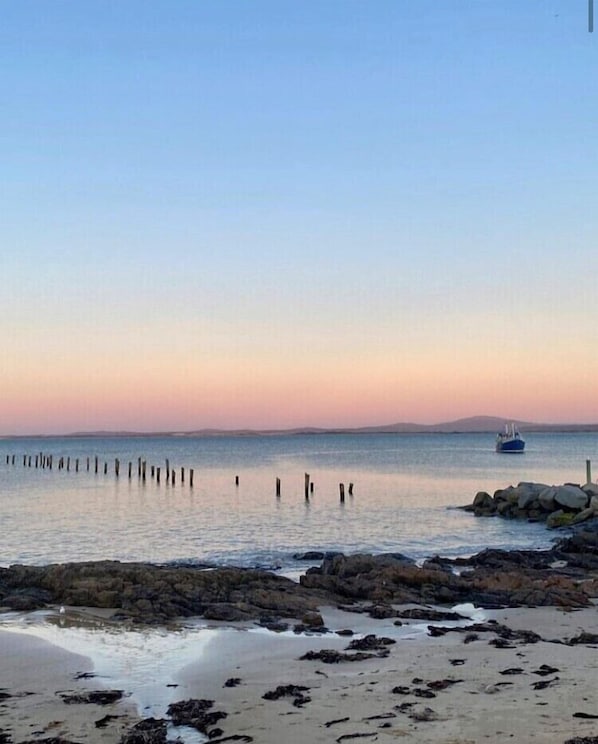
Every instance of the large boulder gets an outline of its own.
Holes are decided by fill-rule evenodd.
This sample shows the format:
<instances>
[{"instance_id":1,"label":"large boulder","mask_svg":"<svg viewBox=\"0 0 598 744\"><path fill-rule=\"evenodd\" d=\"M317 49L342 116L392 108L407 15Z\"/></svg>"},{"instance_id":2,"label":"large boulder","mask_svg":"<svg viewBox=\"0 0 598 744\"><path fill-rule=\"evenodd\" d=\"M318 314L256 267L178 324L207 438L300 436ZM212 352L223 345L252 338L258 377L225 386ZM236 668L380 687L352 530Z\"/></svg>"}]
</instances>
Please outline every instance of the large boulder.
<instances>
[{"instance_id":1,"label":"large boulder","mask_svg":"<svg viewBox=\"0 0 598 744\"><path fill-rule=\"evenodd\" d=\"M554 499L557 504L568 509L579 511L584 509L588 506L589 498L582 488L576 485L566 484L557 487L554 495Z\"/></svg>"},{"instance_id":2,"label":"large boulder","mask_svg":"<svg viewBox=\"0 0 598 744\"><path fill-rule=\"evenodd\" d=\"M515 489L518 499L517 504L519 509L526 510L534 507L538 503L539 495L547 486L545 484L530 482L520 482Z\"/></svg>"}]
</instances>

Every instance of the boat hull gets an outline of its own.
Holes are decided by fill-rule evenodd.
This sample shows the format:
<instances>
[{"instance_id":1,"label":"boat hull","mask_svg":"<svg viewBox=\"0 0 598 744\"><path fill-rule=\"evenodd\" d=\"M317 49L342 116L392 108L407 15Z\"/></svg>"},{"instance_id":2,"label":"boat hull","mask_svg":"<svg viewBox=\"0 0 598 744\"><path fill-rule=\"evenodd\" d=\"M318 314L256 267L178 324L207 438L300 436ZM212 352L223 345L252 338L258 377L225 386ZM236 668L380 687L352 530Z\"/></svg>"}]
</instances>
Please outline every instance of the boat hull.
<instances>
[{"instance_id":1,"label":"boat hull","mask_svg":"<svg viewBox=\"0 0 598 744\"><path fill-rule=\"evenodd\" d=\"M517 438L512 438L497 442L496 447L496 452L515 453L521 453L524 451L525 443L523 439Z\"/></svg>"}]
</instances>

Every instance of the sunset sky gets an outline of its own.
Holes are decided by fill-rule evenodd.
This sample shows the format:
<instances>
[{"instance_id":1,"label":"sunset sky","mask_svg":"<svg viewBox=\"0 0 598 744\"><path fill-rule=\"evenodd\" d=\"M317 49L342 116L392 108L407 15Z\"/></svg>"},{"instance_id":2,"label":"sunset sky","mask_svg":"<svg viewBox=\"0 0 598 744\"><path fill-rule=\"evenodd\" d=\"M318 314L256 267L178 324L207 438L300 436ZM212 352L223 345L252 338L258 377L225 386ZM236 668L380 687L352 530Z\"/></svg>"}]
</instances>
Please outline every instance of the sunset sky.
<instances>
[{"instance_id":1,"label":"sunset sky","mask_svg":"<svg viewBox=\"0 0 598 744\"><path fill-rule=\"evenodd\" d=\"M598 422L598 33L588 33L588 0L22 0L0 4L0 185L1 295L0 434L53 433L100 429L169 430L375 425L403 421L434 423L480 414L542 422Z\"/></svg>"}]
</instances>

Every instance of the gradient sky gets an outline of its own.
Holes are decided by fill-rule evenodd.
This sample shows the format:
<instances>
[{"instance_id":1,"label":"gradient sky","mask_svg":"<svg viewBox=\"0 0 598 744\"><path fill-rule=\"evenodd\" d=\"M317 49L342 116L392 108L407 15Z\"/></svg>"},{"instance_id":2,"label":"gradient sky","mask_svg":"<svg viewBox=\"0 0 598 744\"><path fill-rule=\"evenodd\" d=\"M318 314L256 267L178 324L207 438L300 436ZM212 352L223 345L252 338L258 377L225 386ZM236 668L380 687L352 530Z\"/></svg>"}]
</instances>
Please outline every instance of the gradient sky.
<instances>
[{"instance_id":1,"label":"gradient sky","mask_svg":"<svg viewBox=\"0 0 598 744\"><path fill-rule=\"evenodd\" d=\"M207 427L355 426L406 421L432 423L480 414L545 422L598 422L598 34L588 32L588 0L22 0L0 3L0 339L0 434L51 433L98 429L185 430Z\"/></svg>"}]
</instances>

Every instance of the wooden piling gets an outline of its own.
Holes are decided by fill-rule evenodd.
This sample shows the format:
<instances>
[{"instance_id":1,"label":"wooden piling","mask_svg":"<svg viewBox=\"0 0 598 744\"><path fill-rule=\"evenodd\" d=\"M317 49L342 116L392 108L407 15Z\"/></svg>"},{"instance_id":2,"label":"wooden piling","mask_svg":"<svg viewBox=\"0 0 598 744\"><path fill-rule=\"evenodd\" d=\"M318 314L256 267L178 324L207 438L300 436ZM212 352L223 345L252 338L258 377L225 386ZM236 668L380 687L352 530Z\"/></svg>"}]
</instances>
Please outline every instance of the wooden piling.
<instances>
[{"instance_id":1,"label":"wooden piling","mask_svg":"<svg viewBox=\"0 0 598 744\"><path fill-rule=\"evenodd\" d=\"M79 472L79 458L76 458L75 463L75 471L78 472Z\"/></svg>"},{"instance_id":2,"label":"wooden piling","mask_svg":"<svg viewBox=\"0 0 598 744\"><path fill-rule=\"evenodd\" d=\"M181 467L181 484L184 484L185 480L185 471L184 467Z\"/></svg>"},{"instance_id":3,"label":"wooden piling","mask_svg":"<svg viewBox=\"0 0 598 744\"><path fill-rule=\"evenodd\" d=\"M140 479L141 475L141 457L138 457L137 466L138 472L138 476Z\"/></svg>"},{"instance_id":4,"label":"wooden piling","mask_svg":"<svg viewBox=\"0 0 598 744\"><path fill-rule=\"evenodd\" d=\"M171 472L171 482L174 487L175 484L175 472L174 467Z\"/></svg>"},{"instance_id":5,"label":"wooden piling","mask_svg":"<svg viewBox=\"0 0 598 744\"><path fill-rule=\"evenodd\" d=\"M189 482L190 488L193 488L194 473L194 469L190 469L189 474Z\"/></svg>"},{"instance_id":6,"label":"wooden piling","mask_svg":"<svg viewBox=\"0 0 598 744\"><path fill-rule=\"evenodd\" d=\"M276 497L278 497L279 498L281 494L281 481L279 477L277 477L276 480Z\"/></svg>"},{"instance_id":7,"label":"wooden piling","mask_svg":"<svg viewBox=\"0 0 598 744\"><path fill-rule=\"evenodd\" d=\"M304 492L305 500L309 500L310 475L309 473L305 473L304 476Z\"/></svg>"},{"instance_id":8,"label":"wooden piling","mask_svg":"<svg viewBox=\"0 0 598 744\"><path fill-rule=\"evenodd\" d=\"M159 485L160 482L160 476L161 468L158 466L156 469L156 480Z\"/></svg>"},{"instance_id":9,"label":"wooden piling","mask_svg":"<svg viewBox=\"0 0 598 744\"><path fill-rule=\"evenodd\" d=\"M115 475L118 479L119 476L120 468L120 462L118 458L115 458Z\"/></svg>"},{"instance_id":10,"label":"wooden piling","mask_svg":"<svg viewBox=\"0 0 598 744\"><path fill-rule=\"evenodd\" d=\"M26 461L27 457L25 454L23 457L23 464L24 468L26 465Z\"/></svg>"},{"instance_id":11,"label":"wooden piling","mask_svg":"<svg viewBox=\"0 0 598 744\"><path fill-rule=\"evenodd\" d=\"M70 471L70 457L67 457L67 463L66 467L67 471Z\"/></svg>"},{"instance_id":12,"label":"wooden piling","mask_svg":"<svg viewBox=\"0 0 598 744\"><path fill-rule=\"evenodd\" d=\"M146 477L146 460L142 461L141 469L142 477L142 481L144 481L145 483Z\"/></svg>"},{"instance_id":13,"label":"wooden piling","mask_svg":"<svg viewBox=\"0 0 598 744\"><path fill-rule=\"evenodd\" d=\"M129 461L128 466L128 478L131 479L132 475L132 463L133 462Z\"/></svg>"},{"instance_id":14,"label":"wooden piling","mask_svg":"<svg viewBox=\"0 0 598 744\"><path fill-rule=\"evenodd\" d=\"M98 456L95 456L94 464L95 466L95 472L97 475L98 471Z\"/></svg>"},{"instance_id":15,"label":"wooden piling","mask_svg":"<svg viewBox=\"0 0 598 744\"><path fill-rule=\"evenodd\" d=\"M107 462L104 462L104 473L106 476L107 472L108 466Z\"/></svg>"},{"instance_id":16,"label":"wooden piling","mask_svg":"<svg viewBox=\"0 0 598 744\"><path fill-rule=\"evenodd\" d=\"M86 469L89 473L90 467L90 459L88 456L86 459Z\"/></svg>"},{"instance_id":17,"label":"wooden piling","mask_svg":"<svg viewBox=\"0 0 598 744\"><path fill-rule=\"evenodd\" d=\"M343 503L344 503L345 499L345 492L344 483L340 483L339 485L340 497L340 502Z\"/></svg>"},{"instance_id":18,"label":"wooden piling","mask_svg":"<svg viewBox=\"0 0 598 744\"><path fill-rule=\"evenodd\" d=\"M353 495L353 482L349 483L348 491L349 495Z\"/></svg>"},{"instance_id":19,"label":"wooden piling","mask_svg":"<svg viewBox=\"0 0 598 744\"><path fill-rule=\"evenodd\" d=\"M237 474L235 477L235 485L238 486L239 486L239 477Z\"/></svg>"},{"instance_id":20,"label":"wooden piling","mask_svg":"<svg viewBox=\"0 0 598 744\"><path fill-rule=\"evenodd\" d=\"M591 461L590 459L586 459L586 483L591 483Z\"/></svg>"},{"instance_id":21,"label":"wooden piling","mask_svg":"<svg viewBox=\"0 0 598 744\"><path fill-rule=\"evenodd\" d=\"M150 469L150 477L153 479L155 476L155 467L153 464Z\"/></svg>"},{"instance_id":22,"label":"wooden piling","mask_svg":"<svg viewBox=\"0 0 598 744\"><path fill-rule=\"evenodd\" d=\"M167 459L165 460L166 472L166 480L168 481L170 473L170 468L169 459Z\"/></svg>"}]
</instances>

